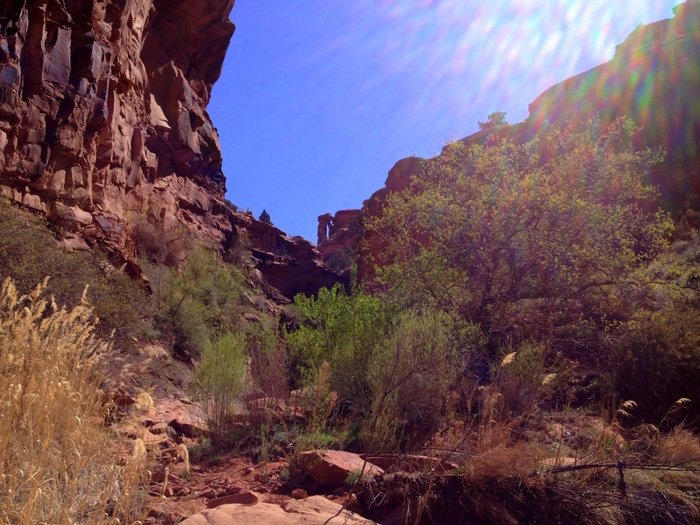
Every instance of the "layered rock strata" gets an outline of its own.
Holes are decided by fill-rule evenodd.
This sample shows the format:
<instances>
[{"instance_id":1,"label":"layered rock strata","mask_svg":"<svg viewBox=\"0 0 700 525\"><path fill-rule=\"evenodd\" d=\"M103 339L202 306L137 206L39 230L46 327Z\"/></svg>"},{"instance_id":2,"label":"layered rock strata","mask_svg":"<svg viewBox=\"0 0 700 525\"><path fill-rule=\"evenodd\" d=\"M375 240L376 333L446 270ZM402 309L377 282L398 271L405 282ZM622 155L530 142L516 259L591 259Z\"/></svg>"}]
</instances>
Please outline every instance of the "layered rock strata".
<instances>
[{"instance_id":1,"label":"layered rock strata","mask_svg":"<svg viewBox=\"0 0 700 525\"><path fill-rule=\"evenodd\" d=\"M228 17L234 0L28 0L7 2L0 6L0 183L5 194L36 211L59 217L89 238L99 237L117 248L126 249L130 216L151 214L160 220L183 222L217 237L216 203L223 198L225 187L218 137L206 109L214 82L218 79L234 26Z\"/></svg>"}]
</instances>

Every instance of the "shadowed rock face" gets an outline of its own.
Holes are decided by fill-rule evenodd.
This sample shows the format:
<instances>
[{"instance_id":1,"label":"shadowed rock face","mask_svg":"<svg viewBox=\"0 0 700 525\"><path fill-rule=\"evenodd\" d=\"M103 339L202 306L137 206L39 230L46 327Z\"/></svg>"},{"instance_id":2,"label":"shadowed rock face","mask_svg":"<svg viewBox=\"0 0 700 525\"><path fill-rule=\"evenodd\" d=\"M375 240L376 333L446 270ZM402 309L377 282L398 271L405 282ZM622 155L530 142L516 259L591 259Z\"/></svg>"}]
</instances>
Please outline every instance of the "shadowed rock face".
<instances>
[{"instance_id":1,"label":"shadowed rock face","mask_svg":"<svg viewBox=\"0 0 700 525\"><path fill-rule=\"evenodd\" d=\"M675 18L638 27L618 48L613 60L554 86L542 94L530 106L529 125L538 126L545 121L555 124L569 121L577 123L598 115L604 125L622 114L645 129L639 136L639 147L665 148L667 161L656 170L654 182L661 189L664 206L675 207L682 203L690 192L700 193L700 66L700 0L690 0L674 8Z\"/></svg>"},{"instance_id":2,"label":"shadowed rock face","mask_svg":"<svg viewBox=\"0 0 700 525\"><path fill-rule=\"evenodd\" d=\"M130 212L137 215L151 214L160 220L184 223L222 239L216 223L227 220L216 216L216 202L224 197L225 187L218 136L205 109L214 83L218 78L234 27L228 17L234 0L17 0L0 3L0 183L3 193L35 210L55 216L57 201L73 210L68 214L82 217L74 227L121 250L126 245Z\"/></svg>"}]
</instances>

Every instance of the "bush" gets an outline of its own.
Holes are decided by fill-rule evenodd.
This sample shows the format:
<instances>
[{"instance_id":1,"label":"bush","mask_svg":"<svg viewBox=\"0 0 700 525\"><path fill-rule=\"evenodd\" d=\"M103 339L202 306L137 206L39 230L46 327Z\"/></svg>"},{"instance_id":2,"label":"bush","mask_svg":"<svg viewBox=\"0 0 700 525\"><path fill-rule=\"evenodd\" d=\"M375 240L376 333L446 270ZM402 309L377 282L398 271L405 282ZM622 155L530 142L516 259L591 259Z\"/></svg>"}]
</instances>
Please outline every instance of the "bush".
<instances>
[{"instance_id":1,"label":"bush","mask_svg":"<svg viewBox=\"0 0 700 525\"><path fill-rule=\"evenodd\" d=\"M299 295L294 299L305 321L298 329L288 335L293 359L302 379L311 382L324 361L330 364L330 388L338 394L339 408L352 408L356 411L366 411L372 402L371 389L367 379L371 357L376 348L385 343L394 313L391 308L380 300L357 290L348 296L342 285L338 284L329 290L325 288L319 290L317 298Z\"/></svg>"},{"instance_id":2,"label":"bush","mask_svg":"<svg viewBox=\"0 0 700 525\"><path fill-rule=\"evenodd\" d=\"M290 385L289 368L289 360L286 341L278 326L277 317L261 315L260 322L246 329L246 337L250 364L249 368L250 376L256 390L263 392L267 397L277 399L284 399L288 397Z\"/></svg>"},{"instance_id":3,"label":"bush","mask_svg":"<svg viewBox=\"0 0 700 525\"><path fill-rule=\"evenodd\" d=\"M454 320L444 313L427 311L410 311L400 316L386 344L375 346L368 368L369 384L372 394L371 414L362 424L362 439L365 450L375 452L400 449L403 436L404 445L436 429L443 418L450 389L455 385L460 369L460 362L467 356L459 354Z\"/></svg>"},{"instance_id":4,"label":"bush","mask_svg":"<svg viewBox=\"0 0 700 525\"><path fill-rule=\"evenodd\" d=\"M171 337L176 350L181 355L189 359L196 358L208 347L210 341L238 328L241 311L239 302L243 285L243 278L233 267L222 262L215 251L206 247L200 246L194 248L188 255L183 269L179 270L160 266L153 266L148 268L156 300L159 306L158 318L161 329Z\"/></svg>"},{"instance_id":5,"label":"bush","mask_svg":"<svg viewBox=\"0 0 700 525\"><path fill-rule=\"evenodd\" d=\"M492 366L493 390L499 394L499 415L502 420L524 416L529 417L542 408L552 408L555 400L563 404L568 402L567 395L569 388L566 382L577 363L563 359L560 355L552 353L550 343L525 342L516 347L509 347L506 354L499 363Z\"/></svg>"},{"instance_id":6,"label":"bush","mask_svg":"<svg viewBox=\"0 0 700 525\"><path fill-rule=\"evenodd\" d=\"M614 342L617 347L617 360L614 377L615 389L619 399L628 399L636 401L638 405L635 415L658 425L670 407L680 398L688 398L693 402L689 407L691 420L696 420L700 412L700 339L700 310L689 306L680 306L657 312L640 311L634 319L618 328ZM684 412L681 417L687 417L689 412Z\"/></svg>"},{"instance_id":7,"label":"bush","mask_svg":"<svg viewBox=\"0 0 700 525\"><path fill-rule=\"evenodd\" d=\"M382 451L409 448L438 426L445 414L448 396L469 357L471 346L481 338L475 325L460 323L445 313L426 309L401 312L391 305L357 290L349 295L338 285L332 289L321 289L317 298L297 297L295 301L304 317L304 324L288 336L296 366L300 367L310 399L313 430L320 433L332 419L331 410L358 424L361 442L366 451Z\"/></svg>"},{"instance_id":8,"label":"bush","mask_svg":"<svg viewBox=\"0 0 700 525\"><path fill-rule=\"evenodd\" d=\"M234 417L244 390L244 381L247 359L246 343L245 336L239 333L227 333L206 347L201 356L201 362L195 372L195 381L192 386L193 392L199 408L212 438L212 443L218 447L225 447L231 445L230 438L234 425Z\"/></svg>"},{"instance_id":9,"label":"bush","mask_svg":"<svg viewBox=\"0 0 700 525\"><path fill-rule=\"evenodd\" d=\"M191 234L183 227L166 229L161 222L141 220L136 222L132 228L132 239L136 248L136 254L140 260L146 260L154 264L176 267L182 264L187 252L192 246Z\"/></svg>"},{"instance_id":10,"label":"bush","mask_svg":"<svg viewBox=\"0 0 700 525\"><path fill-rule=\"evenodd\" d=\"M107 524L118 518L130 522L141 517L137 489L142 476L145 451L142 442L137 442L134 457L123 467L118 466L116 439L104 431L105 405L99 388L102 379L100 359L108 347L93 336L92 312L84 303L71 309L61 308L44 297L45 282L28 295L21 296L10 279L4 282L0 294L0 442L0 521L13 524L60 523ZM114 519L106 515L108 503L114 510Z\"/></svg>"}]
</instances>

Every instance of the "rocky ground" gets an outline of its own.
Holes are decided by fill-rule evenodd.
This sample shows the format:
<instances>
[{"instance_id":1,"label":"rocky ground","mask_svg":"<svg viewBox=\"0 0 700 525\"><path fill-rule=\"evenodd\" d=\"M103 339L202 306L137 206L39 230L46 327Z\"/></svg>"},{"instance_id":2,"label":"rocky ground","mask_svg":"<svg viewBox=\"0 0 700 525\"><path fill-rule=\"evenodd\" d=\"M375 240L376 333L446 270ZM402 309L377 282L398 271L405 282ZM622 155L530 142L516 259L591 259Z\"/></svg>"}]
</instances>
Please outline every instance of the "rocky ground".
<instances>
[{"instance_id":1,"label":"rocky ground","mask_svg":"<svg viewBox=\"0 0 700 525\"><path fill-rule=\"evenodd\" d=\"M209 446L206 430L197 415L197 408L187 394L187 385L191 378L191 370L184 364L173 359L160 347L146 345L139 354L125 353L114 359L108 377L119 379L106 381L105 388L110 391L114 406L111 415L110 428L123 438L125 456L129 454L138 440L143 441L148 452L147 495L143 524L162 525L212 523L220 524L237 523L336 523L327 520L338 513L337 523L369 523L345 508L359 510L345 483L350 471L363 465L364 461L358 456L345 453L348 457L328 461L314 460L308 466L323 483L294 470L285 459L269 459L264 461L243 443L238 451L219 453Z\"/></svg>"},{"instance_id":2,"label":"rocky ground","mask_svg":"<svg viewBox=\"0 0 700 525\"><path fill-rule=\"evenodd\" d=\"M334 515L342 516L340 523L369 523L348 509L358 506L344 482L350 471L363 463L359 456L346 453L345 463L334 456L327 461L313 462L314 474L327 483L318 483L312 477L290 483L290 465L286 460L255 462L250 457L240 453L212 454L205 458L196 456L206 432L197 421L195 409L186 396L169 395L154 399L152 405L141 396L124 396L120 398L122 417L111 426L128 441L142 439L147 446L150 460L147 511L143 524L165 524L186 523L190 525L202 523L325 523Z\"/></svg>"},{"instance_id":3,"label":"rocky ground","mask_svg":"<svg viewBox=\"0 0 700 525\"><path fill-rule=\"evenodd\" d=\"M291 455L279 454L263 458L255 446L246 447L244 431L240 450L220 454L208 445L206 430L198 420L196 406L186 393L188 368L164 355L130 361L129 367L145 371L140 377L142 385L149 384L149 393L134 394L135 388L123 383L112 392L116 407L111 428L124 438L125 455L139 438L146 444L149 460L144 525L255 524L290 524L375 523L372 518L383 524L405 523L405 513L416 515L423 493L408 494L406 486L421 487L424 479L432 479L445 485L444 490L450 490L467 472L465 458L416 455L362 455L341 451L328 450L294 451ZM539 470L534 469L531 454L525 451L520 455L527 467L511 462L506 467L506 474L521 475L526 467L535 485L541 483L538 475L548 469L577 463L577 458L567 456L559 442L579 447L582 440L594 440L607 432L601 418L579 415L548 418L540 429L533 429L539 436L534 440L548 439L551 443L549 455L537 459ZM497 464L499 460L492 451L482 469L502 473L503 465ZM615 447L624 447L622 436L610 436ZM478 469L473 465L469 469L473 474Z\"/></svg>"}]
</instances>

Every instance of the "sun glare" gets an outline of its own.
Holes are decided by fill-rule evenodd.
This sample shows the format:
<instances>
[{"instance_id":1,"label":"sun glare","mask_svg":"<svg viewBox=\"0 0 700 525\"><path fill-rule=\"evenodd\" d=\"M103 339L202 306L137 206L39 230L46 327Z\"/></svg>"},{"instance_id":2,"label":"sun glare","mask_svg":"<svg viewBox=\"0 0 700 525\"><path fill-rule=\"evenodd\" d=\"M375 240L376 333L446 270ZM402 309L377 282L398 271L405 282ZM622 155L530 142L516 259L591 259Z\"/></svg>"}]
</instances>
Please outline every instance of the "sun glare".
<instances>
[{"instance_id":1,"label":"sun glare","mask_svg":"<svg viewBox=\"0 0 700 525\"><path fill-rule=\"evenodd\" d=\"M422 93L423 100L416 101L416 110L429 109L431 97L455 96L471 105L479 104L479 98L494 90L503 90L504 99L534 90L538 93L564 79L612 58L620 37L611 31L619 22L619 8L607 0L574 1L570 0L497 0L486 3L457 0L419 0L398 2L390 0L361 0L356 7L356 29L365 33L360 40L361 52L380 62L386 78L411 70L421 77L429 72L430 84ZM632 24L648 21L649 1L640 1L625 5L625 17ZM508 86L502 86L505 76L509 79Z\"/></svg>"}]
</instances>

